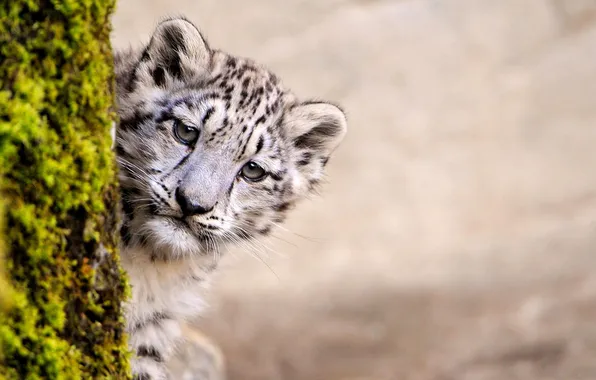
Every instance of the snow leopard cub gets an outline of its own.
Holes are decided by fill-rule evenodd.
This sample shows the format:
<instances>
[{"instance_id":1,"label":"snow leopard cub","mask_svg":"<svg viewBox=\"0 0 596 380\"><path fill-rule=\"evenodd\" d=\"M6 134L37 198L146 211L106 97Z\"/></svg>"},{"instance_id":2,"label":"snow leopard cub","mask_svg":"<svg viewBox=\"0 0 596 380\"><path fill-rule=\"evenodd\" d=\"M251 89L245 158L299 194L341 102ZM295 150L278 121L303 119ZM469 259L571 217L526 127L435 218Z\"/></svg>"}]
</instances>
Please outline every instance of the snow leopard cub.
<instances>
[{"instance_id":1,"label":"snow leopard cub","mask_svg":"<svg viewBox=\"0 0 596 380\"><path fill-rule=\"evenodd\" d=\"M295 203L309 193L322 177L325 164L346 133L346 118L337 106L322 101L300 101L289 91L283 88L276 76L251 60L236 57L210 47L195 26L185 19L170 19L160 23L145 48L115 53L119 122L116 132L116 150L119 164L123 211L121 262L131 278L132 296L125 308L126 325L133 354L132 367L135 379L168 379L167 362L183 338L182 322L197 316L204 307L203 297L210 273L215 267L216 260L228 245L268 234L274 224L281 222Z\"/></svg>"}]
</instances>

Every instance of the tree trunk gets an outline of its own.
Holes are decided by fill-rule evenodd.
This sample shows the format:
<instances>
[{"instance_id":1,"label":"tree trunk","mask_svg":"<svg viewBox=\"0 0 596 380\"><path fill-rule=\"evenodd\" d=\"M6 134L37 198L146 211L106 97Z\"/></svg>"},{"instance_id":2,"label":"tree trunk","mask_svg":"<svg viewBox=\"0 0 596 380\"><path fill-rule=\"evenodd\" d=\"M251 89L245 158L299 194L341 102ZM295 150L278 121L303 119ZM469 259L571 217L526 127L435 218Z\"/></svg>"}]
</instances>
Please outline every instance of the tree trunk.
<instances>
[{"instance_id":1,"label":"tree trunk","mask_svg":"<svg viewBox=\"0 0 596 380\"><path fill-rule=\"evenodd\" d=\"M109 32L114 0L4 0L0 6L0 180L2 232L0 240L4 249L4 276L11 289L0 281L0 306L5 309L0 315L0 379L129 379L128 352L123 328L122 303L128 288L117 258L117 216L118 194L110 128L115 116L113 105L114 82Z\"/></svg>"}]
</instances>

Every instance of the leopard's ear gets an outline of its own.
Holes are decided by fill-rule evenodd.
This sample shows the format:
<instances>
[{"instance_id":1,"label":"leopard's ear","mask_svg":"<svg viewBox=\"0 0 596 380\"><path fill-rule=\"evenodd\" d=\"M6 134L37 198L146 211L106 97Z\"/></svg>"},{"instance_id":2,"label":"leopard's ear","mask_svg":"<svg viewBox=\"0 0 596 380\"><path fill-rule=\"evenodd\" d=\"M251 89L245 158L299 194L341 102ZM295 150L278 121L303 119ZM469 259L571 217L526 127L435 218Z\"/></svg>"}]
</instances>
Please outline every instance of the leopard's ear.
<instances>
[{"instance_id":1,"label":"leopard's ear","mask_svg":"<svg viewBox=\"0 0 596 380\"><path fill-rule=\"evenodd\" d=\"M347 123L345 114L338 106L325 102L305 102L292 108L284 115L284 119L286 130L290 137L295 148L306 151L321 158L328 159L332 152L336 149L343 139L347 131Z\"/></svg>"},{"instance_id":2,"label":"leopard's ear","mask_svg":"<svg viewBox=\"0 0 596 380\"><path fill-rule=\"evenodd\" d=\"M292 155L296 170L301 175L295 176L293 187L298 194L311 190L317 185L323 176L325 166L331 155L344 138L347 131L347 122L345 114L338 106L324 102L306 102L293 107L284 114L284 127L292 145Z\"/></svg>"},{"instance_id":3,"label":"leopard's ear","mask_svg":"<svg viewBox=\"0 0 596 380\"><path fill-rule=\"evenodd\" d=\"M175 81L194 76L208 69L212 53L206 41L197 28L188 20L177 18L163 21L158 25L141 57L137 70L137 78L147 85L151 84L161 87L167 87Z\"/></svg>"}]
</instances>

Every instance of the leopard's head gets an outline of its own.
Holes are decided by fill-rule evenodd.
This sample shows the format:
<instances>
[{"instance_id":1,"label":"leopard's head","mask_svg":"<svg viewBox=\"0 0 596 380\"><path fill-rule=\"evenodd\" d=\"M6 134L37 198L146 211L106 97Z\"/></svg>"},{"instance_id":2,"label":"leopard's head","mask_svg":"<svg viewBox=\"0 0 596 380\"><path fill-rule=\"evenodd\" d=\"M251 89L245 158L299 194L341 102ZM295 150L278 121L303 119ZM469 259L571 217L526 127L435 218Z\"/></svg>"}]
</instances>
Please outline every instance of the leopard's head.
<instances>
[{"instance_id":1,"label":"leopard's head","mask_svg":"<svg viewBox=\"0 0 596 380\"><path fill-rule=\"evenodd\" d=\"M288 211L299 200L307 195L322 179L327 161L346 133L346 118L341 109L324 101L301 101L283 87L275 75L250 60L236 57L211 48L195 26L185 19L170 19L159 24L147 46L135 56L134 63L118 74L118 104L120 120L116 142L125 217L122 233L125 244L148 246L153 256L169 259L214 253L223 244L267 235L276 224L282 222Z\"/></svg>"}]
</instances>

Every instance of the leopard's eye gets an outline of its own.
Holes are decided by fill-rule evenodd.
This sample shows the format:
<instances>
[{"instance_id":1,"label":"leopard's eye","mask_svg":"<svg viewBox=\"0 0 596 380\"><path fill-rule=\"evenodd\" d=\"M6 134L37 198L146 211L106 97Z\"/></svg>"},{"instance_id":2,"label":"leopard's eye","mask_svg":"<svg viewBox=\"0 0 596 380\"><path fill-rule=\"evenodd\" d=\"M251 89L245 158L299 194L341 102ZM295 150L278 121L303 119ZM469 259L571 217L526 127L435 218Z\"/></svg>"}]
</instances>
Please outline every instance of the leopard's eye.
<instances>
[{"instance_id":1,"label":"leopard's eye","mask_svg":"<svg viewBox=\"0 0 596 380\"><path fill-rule=\"evenodd\" d=\"M173 126L174 134L178 140L182 143L186 145L193 145L198 140L199 134L199 130L193 127L189 126L185 124L181 121L176 119Z\"/></svg>"},{"instance_id":2,"label":"leopard's eye","mask_svg":"<svg viewBox=\"0 0 596 380\"><path fill-rule=\"evenodd\" d=\"M262 181L267 175L267 172L261 166L254 162L250 161L243 166L239 174L245 179L252 182Z\"/></svg>"}]
</instances>

